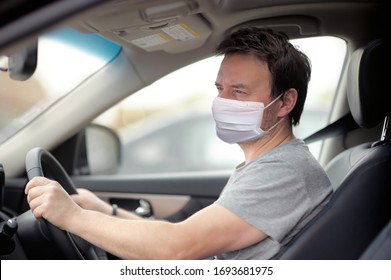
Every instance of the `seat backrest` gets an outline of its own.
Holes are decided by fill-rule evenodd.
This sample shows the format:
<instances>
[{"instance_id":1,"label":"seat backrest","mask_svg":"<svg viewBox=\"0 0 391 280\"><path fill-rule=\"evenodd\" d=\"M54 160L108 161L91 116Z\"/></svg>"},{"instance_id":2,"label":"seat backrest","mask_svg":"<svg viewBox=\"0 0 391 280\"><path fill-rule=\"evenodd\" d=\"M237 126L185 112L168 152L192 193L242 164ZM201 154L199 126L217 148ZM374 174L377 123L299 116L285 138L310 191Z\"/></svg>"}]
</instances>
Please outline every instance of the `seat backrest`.
<instances>
[{"instance_id":1,"label":"seat backrest","mask_svg":"<svg viewBox=\"0 0 391 280\"><path fill-rule=\"evenodd\" d=\"M391 215L391 144L386 128L379 142L362 144L344 151L336 157L325 167L333 184L335 191L330 201L321 212L302 229L280 252L275 258L280 259L359 259L366 248L390 219ZM391 111L390 107L381 96L386 89L381 69L384 47L381 41L377 40L356 51L352 56L349 66L347 91L350 110L355 120L360 127L374 127L382 121L388 122Z\"/></svg>"},{"instance_id":2,"label":"seat backrest","mask_svg":"<svg viewBox=\"0 0 391 280\"><path fill-rule=\"evenodd\" d=\"M387 224L377 236L371 243L361 256L360 259L365 260L391 260L391 219Z\"/></svg>"}]
</instances>

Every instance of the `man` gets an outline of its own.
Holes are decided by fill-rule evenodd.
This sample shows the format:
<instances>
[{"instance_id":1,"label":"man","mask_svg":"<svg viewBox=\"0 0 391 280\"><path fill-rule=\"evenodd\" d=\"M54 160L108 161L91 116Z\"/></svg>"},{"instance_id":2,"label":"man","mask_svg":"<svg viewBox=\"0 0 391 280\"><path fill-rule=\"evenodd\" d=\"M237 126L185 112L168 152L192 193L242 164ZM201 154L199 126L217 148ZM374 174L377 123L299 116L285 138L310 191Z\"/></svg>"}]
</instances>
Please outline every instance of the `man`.
<instances>
[{"instance_id":1,"label":"man","mask_svg":"<svg viewBox=\"0 0 391 280\"><path fill-rule=\"evenodd\" d=\"M28 202L36 218L44 218L64 230L80 236L91 243L123 259L201 259L213 256L224 259L270 259L328 202L332 191L330 181L322 168L302 141L295 138L292 132L292 126L298 124L304 106L311 69L309 59L290 44L286 35L269 29L247 28L238 30L221 42L216 53L224 56L216 81L218 94L213 103L212 109L218 137L227 142L240 144L245 156L245 162L236 168L219 198L215 203L201 210L182 222L176 223L161 221L144 220L122 209L115 209L113 214L111 206L100 200L89 191L80 189L78 195L69 196L57 182L40 177L33 179L25 186Z\"/></svg>"}]
</instances>

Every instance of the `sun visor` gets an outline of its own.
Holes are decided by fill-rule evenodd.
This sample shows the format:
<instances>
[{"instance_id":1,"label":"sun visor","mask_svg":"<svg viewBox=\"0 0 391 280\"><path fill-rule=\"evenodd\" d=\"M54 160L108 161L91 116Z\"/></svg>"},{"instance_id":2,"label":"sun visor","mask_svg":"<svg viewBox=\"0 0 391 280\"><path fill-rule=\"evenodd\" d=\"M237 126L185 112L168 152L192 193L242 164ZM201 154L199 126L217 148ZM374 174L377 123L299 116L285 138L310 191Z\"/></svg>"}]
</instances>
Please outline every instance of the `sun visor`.
<instances>
[{"instance_id":1,"label":"sun visor","mask_svg":"<svg viewBox=\"0 0 391 280\"><path fill-rule=\"evenodd\" d=\"M154 2L141 6L137 9L131 9L127 6L123 6L123 10L118 12L119 7L111 11L105 11L101 14L91 15L83 20L76 28L80 31L90 33L90 32L97 33L124 46L131 48L135 47L149 52L154 51L164 51L168 53L177 53L186 51L197 48L203 45L211 34L211 29L205 19L201 15L201 11L206 7L199 7L197 3L193 1L172 1L158 4Z\"/></svg>"},{"instance_id":2,"label":"sun visor","mask_svg":"<svg viewBox=\"0 0 391 280\"><path fill-rule=\"evenodd\" d=\"M146 51L155 51L162 50L171 53L175 53L187 51L202 46L210 35L211 31L208 25L197 15L189 16L168 20L162 22L141 26L137 28L121 29L114 30L113 33L118 39L123 40Z\"/></svg>"}]
</instances>

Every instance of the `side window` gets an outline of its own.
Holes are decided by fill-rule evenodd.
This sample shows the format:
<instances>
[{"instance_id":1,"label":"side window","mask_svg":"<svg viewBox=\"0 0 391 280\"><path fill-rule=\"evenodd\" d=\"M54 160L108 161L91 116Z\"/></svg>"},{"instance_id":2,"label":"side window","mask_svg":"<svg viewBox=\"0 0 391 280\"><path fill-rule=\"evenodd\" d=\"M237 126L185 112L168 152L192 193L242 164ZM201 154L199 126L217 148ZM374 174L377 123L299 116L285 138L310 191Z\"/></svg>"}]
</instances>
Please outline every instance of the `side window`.
<instances>
[{"instance_id":1,"label":"side window","mask_svg":"<svg viewBox=\"0 0 391 280\"><path fill-rule=\"evenodd\" d=\"M166 76L129 97L97 118L94 122L108 126L118 132L122 145L122 161L119 174L137 174L171 172L206 171L232 169L244 159L242 152L238 146L227 144L216 137L215 126L211 111L212 100L216 95L216 90L214 84L222 57L212 57L181 69ZM320 37L295 40L291 42L308 55L312 63L312 76L308 91L307 99L300 125L294 128L295 135L300 138L304 138L327 124L329 112L341 71L343 61L346 54L346 43L340 39L328 37ZM310 144L310 151L317 157L320 151L320 143Z\"/></svg>"},{"instance_id":2,"label":"side window","mask_svg":"<svg viewBox=\"0 0 391 280\"><path fill-rule=\"evenodd\" d=\"M296 137L303 139L308 136L327 125L332 104L337 87L341 74L342 68L347 52L347 46L345 41L339 38L333 37L315 37L305 39L291 40L291 43L296 46L308 56L311 61L312 69L312 74L308 89L306 101L300 123L294 130ZM314 143L309 144L309 149L317 159L320 153L322 142L319 141Z\"/></svg>"}]
</instances>

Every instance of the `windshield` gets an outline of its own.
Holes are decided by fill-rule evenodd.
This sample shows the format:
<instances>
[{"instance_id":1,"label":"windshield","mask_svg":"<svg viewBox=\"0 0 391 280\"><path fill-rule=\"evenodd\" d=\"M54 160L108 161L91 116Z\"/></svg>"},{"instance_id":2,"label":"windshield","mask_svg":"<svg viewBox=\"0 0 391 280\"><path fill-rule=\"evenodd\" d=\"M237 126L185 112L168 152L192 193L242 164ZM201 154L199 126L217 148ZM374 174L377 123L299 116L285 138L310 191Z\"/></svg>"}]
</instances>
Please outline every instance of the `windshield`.
<instances>
[{"instance_id":1,"label":"windshield","mask_svg":"<svg viewBox=\"0 0 391 280\"><path fill-rule=\"evenodd\" d=\"M0 71L0 143L4 142L37 116L75 88L83 81L103 67L115 57L121 51L119 46L94 34L81 34L69 28L47 34L39 39L38 44L38 64L35 72L32 77L25 81L12 80L7 71ZM6 57L1 57L2 65L6 61Z\"/></svg>"}]
</instances>

